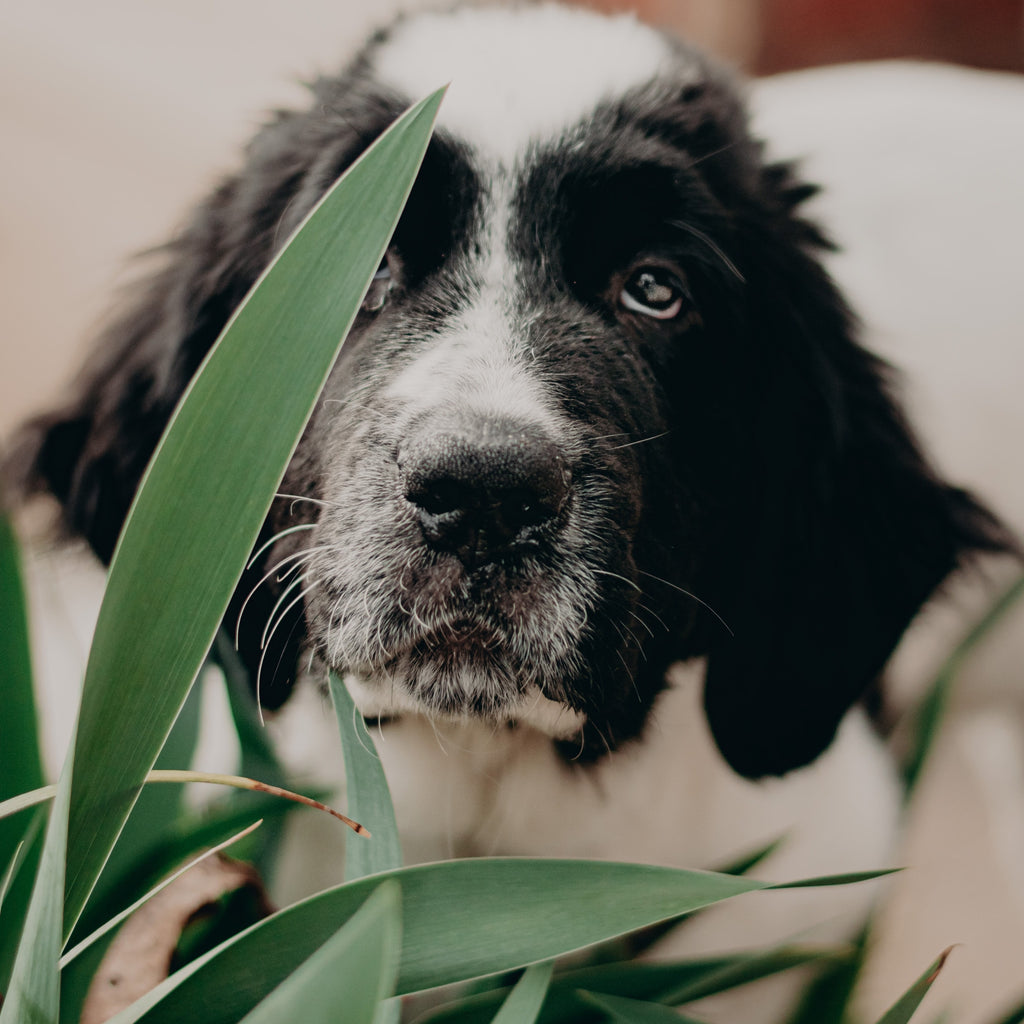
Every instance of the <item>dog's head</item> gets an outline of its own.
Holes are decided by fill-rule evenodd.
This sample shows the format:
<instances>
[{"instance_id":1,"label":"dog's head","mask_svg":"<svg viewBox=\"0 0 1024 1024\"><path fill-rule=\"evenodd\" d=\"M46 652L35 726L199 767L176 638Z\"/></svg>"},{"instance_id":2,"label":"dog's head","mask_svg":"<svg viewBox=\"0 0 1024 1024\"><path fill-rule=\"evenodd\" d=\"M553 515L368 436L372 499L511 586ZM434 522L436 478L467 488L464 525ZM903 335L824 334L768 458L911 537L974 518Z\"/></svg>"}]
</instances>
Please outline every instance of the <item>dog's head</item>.
<instances>
[{"instance_id":1,"label":"dog's head","mask_svg":"<svg viewBox=\"0 0 1024 1024\"><path fill-rule=\"evenodd\" d=\"M889 392L884 368L852 339L851 317L817 258L825 240L795 211L813 190L761 156L730 77L696 53L630 21L542 7L410 17L375 38L342 77L317 81L309 111L280 114L250 145L246 166L202 205L128 315L114 325L69 406L29 425L19 451L22 480L59 498L67 524L107 559L147 460L182 390L232 311L283 241L335 178L408 103L450 78L453 85L409 204L286 478L261 542L266 549L235 599L244 658L261 669L264 699L283 700L302 649L351 677L367 714L398 710L535 722L590 758L638 735L673 660L707 657L706 710L722 754L744 775L780 773L811 760L828 745L842 715L878 674L913 614L968 551L1000 545L999 527L968 496L938 480L923 459Z\"/></svg>"}]
</instances>

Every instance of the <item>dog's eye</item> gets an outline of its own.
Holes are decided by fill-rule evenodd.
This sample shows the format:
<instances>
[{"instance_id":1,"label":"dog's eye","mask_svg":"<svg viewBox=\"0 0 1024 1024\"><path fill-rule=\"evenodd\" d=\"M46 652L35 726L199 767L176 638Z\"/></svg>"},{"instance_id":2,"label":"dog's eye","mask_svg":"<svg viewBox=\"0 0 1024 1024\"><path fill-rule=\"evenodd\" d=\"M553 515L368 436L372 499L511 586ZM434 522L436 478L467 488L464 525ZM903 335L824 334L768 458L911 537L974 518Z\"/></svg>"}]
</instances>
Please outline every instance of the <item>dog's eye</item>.
<instances>
[{"instance_id":1,"label":"dog's eye","mask_svg":"<svg viewBox=\"0 0 1024 1024\"><path fill-rule=\"evenodd\" d=\"M657 319L668 320L677 317L684 305L688 292L676 274L664 267L646 265L634 269L626 279L619 295L619 301L624 309Z\"/></svg>"},{"instance_id":2,"label":"dog's eye","mask_svg":"<svg viewBox=\"0 0 1024 1024\"><path fill-rule=\"evenodd\" d=\"M374 313L379 312L385 305L394 282L393 275L389 261L386 256L373 277L362 305L363 312Z\"/></svg>"}]
</instances>

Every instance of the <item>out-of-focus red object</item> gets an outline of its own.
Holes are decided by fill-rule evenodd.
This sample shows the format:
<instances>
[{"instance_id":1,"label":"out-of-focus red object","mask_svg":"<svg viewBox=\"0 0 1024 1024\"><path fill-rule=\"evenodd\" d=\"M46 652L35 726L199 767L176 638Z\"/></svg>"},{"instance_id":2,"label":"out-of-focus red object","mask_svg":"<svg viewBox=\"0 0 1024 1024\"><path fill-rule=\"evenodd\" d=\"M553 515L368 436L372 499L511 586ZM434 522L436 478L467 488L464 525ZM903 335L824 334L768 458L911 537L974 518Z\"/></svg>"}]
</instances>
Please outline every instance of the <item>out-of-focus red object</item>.
<instances>
[{"instance_id":1,"label":"out-of-focus red object","mask_svg":"<svg viewBox=\"0 0 1024 1024\"><path fill-rule=\"evenodd\" d=\"M986 68L1024 71L1024 2L1020 0L583 0L604 11L633 10L648 22L675 30L755 73L768 73L828 63L901 57L951 61Z\"/></svg>"},{"instance_id":2,"label":"out-of-focus red object","mask_svg":"<svg viewBox=\"0 0 1024 1024\"><path fill-rule=\"evenodd\" d=\"M1018 0L812 0L761 0L757 70L767 72L817 64L869 58L911 57L948 60L984 67L1010 69L1024 69L1024 9Z\"/></svg>"}]
</instances>

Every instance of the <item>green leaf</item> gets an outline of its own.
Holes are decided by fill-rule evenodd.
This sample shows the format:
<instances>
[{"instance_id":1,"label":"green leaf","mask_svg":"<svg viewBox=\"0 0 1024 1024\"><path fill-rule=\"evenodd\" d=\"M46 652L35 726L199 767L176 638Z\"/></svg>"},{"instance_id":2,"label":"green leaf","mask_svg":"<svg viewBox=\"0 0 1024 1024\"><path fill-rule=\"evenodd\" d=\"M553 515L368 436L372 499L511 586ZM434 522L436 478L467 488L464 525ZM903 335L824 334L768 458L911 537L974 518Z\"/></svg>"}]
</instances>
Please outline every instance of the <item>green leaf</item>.
<instances>
[{"instance_id":1,"label":"green leaf","mask_svg":"<svg viewBox=\"0 0 1024 1024\"><path fill-rule=\"evenodd\" d=\"M849 956L838 960L824 969L803 990L799 1003L788 1019L786 1024L819 1024L823 1021L839 1023L845 1021L860 973L866 960L871 923L867 923L853 942Z\"/></svg>"},{"instance_id":2,"label":"green leaf","mask_svg":"<svg viewBox=\"0 0 1024 1024\"><path fill-rule=\"evenodd\" d=\"M942 722L953 684L964 662L970 654L1015 605L1024 597L1024 575L1008 588L950 654L915 713L912 729L912 744L903 767L905 798L909 799L916 787Z\"/></svg>"},{"instance_id":3,"label":"green leaf","mask_svg":"<svg viewBox=\"0 0 1024 1024\"><path fill-rule=\"evenodd\" d=\"M682 1016L675 1010L665 1005L581 990L579 994L582 998L602 1010L614 1021L623 1024L698 1024L693 1019Z\"/></svg>"},{"instance_id":4,"label":"green leaf","mask_svg":"<svg viewBox=\"0 0 1024 1024\"><path fill-rule=\"evenodd\" d=\"M0 1008L0 1024L57 1024L59 1016L60 982L58 964L62 943L62 921L65 861L74 741L72 741L51 811L38 869L7 992Z\"/></svg>"},{"instance_id":5,"label":"green leaf","mask_svg":"<svg viewBox=\"0 0 1024 1024\"><path fill-rule=\"evenodd\" d=\"M350 881L372 874L396 869L402 866L402 856L396 821L388 785L371 736L343 681L330 672L329 683L331 696L339 726L344 760L349 814L370 830L372 838L354 835L346 835L345 878Z\"/></svg>"},{"instance_id":6,"label":"green leaf","mask_svg":"<svg viewBox=\"0 0 1024 1024\"><path fill-rule=\"evenodd\" d=\"M176 820L183 814L184 784L145 786L100 876L70 941L74 944L144 894L145 889L133 888L131 883L138 866L165 848L174 833ZM200 726L201 687L193 687L156 761L156 769L188 768L194 755Z\"/></svg>"},{"instance_id":7,"label":"green leaf","mask_svg":"<svg viewBox=\"0 0 1024 1024\"><path fill-rule=\"evenodd\" d=\"M639 962L615 963L562 970L552 981L540 1018L541 1024L579 1024L596 1018L580 1000L579 991L584 990L649 1001L675 1004L724 991L798 966L826 963L845 958L846 954L798 947L780 947L764 953L747 953L678 962ZM489 1020L508 989L499 989L464 998L438 1008L425 1019L431 1024L482 1024Z\"/></svg>"},{"instance_id":8,"label":"green leaf","mask_svg":"<svg viewBox=\"0 0 1024 1024\"><path fill-rule=\"evenodd\" d=\"M381 258L422 159L441 98L440 90L405 114L349 170L317 206L237 310L185 394L147 470L114 555L89 658L79 720L69 838L66 928L74 926L209 648L288 461Z\"/></svg>"},{"instance_id":9,"label":"green leaf","mask_svg":"<svg viewBox=\"0 0 1024 1024\"><path fill-rule=\"evenodd\" d=\"M817 888L849 885L881 878L898 872L903 869L896 868L859 872L855 872L825 876L797 881L772 884L765 887L770 890L785 890L801 888Z\"/></svg>"},{"instance_id":10,"label":"green leaf","mask_svg":"<svg viewBox=\"0 0 1024 1024\"><path fill-rule=\"evenodd\" d=\"M2 915L3 904L12 881L21 865L22 857L25 847L25 840L19 842L0 880L0 915Z\"/></svg>"},{"instance_id":11,"label":"green leaf","mask_svg":"<svg viewBox=\"0 0 1024 1024\"><path fill-rule=\"evenodd\" d=\"M219 853L257 828L263 822L257 821L227 840L205 851L173 872L133 903L105 922L64 954L59 964L62 969L111 931L152 898L186 872L200 862Z\"/></svg>"},{"instance_id":12,"label":"green leaf","mask_svg":"<svg viewBox=\"0 0 1024 1024\"><path fill-rule=\"evenodd\" d=\"M3 694L3 713L0 717L0 748L3 752L3 770L0 774L0 800L44 785L44 777L38 741L38 727L34 696L26 610L19 551L10 522L0 508L0 690ZM0 862L5 862L22 837L0 827Z\"/></svg>"},{"instance_id":13,"label":"green leaf","mask_svg":"<svg viewBox=\"0 0 1024 1024\"><path fill-rule=\"evenodd\" d=\"M953 948L949 947L938 958L878 1022L878 1024L908 1024L922 1001L941 971Z\"/></svg>"},{"instance_id":14,"label":"green leaf","mask_svg":"<svg viewBox=\"0 0 1024 1024\"><path fill-rule=\"evenodd\" d=\"M702 976L694 977L663 993L659 998L663 1002L680 1005L735 988L790 969L811 964L832 964L839 960L848 959L848 951L810 949L793 946L781 946L760 952L734 955L715 968L706 970Z\"/></svg>"},{"instance_id":15,"label":"green leaf","mask_svg":"<svg viewBox=\"0 0 1024 1024\"><path fill-rule=\"evenodd\" d=\"M44 778L37 735L37 716L34 697L25 599L19 550L13 530L0 501L0 691L3 695L3 708L0 714L0 749L3 753L3 770L0 774L0 801L44 785ZM31 896L31 881L36 871L42 846L41 827L24 848L20 865L5 899L6 909L3 924L0 928L0 993L6 989L16 953L16 942ZM11 863L15 851L33 824L27 817L23 820L0 820L0 865Z\"/></svg>"},{"instance_id":16,"label":"green leaf","mask_svg":"<svg viewBox=\"0 0 1024 1024\"><path fill-rule=\"evenodd\" d=\"M640 865L563 860L493 859L452 861L423 865L362 879L318 894L275 914L168 979L114 1020L119 1024L142 1019L148 1023L181 1021L195 1005L204 1005L205 1024L232 1024L354 913L370 891L384 878L395 878L402 884L404 937L398 988L399 995L514 969L587 946L620 933L743 893L764 888L764 883L737 877Z\"/></svg>"},{"instance_id":17,"label":"green leaf","mask_svg":"<svg viewBox=\"0 0 1024 1024\"><path fill-rule=\"evenodd\" d=\"M305 1024L373 1024L378 1005L393 991L398 969L400 942L400 894L398 883L390 881L380 885L350 920L241 1020L241 1024L280 1024L291 1021L301 1021Z\"/></svg>"},{"instance_id":18,"label":"green leaf","mask_svg":"<svg viewBox=\"0 0 1024 1024\"><path fill-rule=\"evenodd\" d=\"M492 1024L532 1024L537 1018L545 999L554 968L554 961L536 964L528 968L509 993L494 1019Z\"/></svg>"},{"instance_id":19,"label":"green leaf","mask_svg":"<svg viewBox=\"0 0 1024 1024\"><path fill-rule=\"evenodd\" d=\"M1024 1024L1024 1003L1022 1003L1000 1018L995 1024Z\"/></svg>"}]
</instances>

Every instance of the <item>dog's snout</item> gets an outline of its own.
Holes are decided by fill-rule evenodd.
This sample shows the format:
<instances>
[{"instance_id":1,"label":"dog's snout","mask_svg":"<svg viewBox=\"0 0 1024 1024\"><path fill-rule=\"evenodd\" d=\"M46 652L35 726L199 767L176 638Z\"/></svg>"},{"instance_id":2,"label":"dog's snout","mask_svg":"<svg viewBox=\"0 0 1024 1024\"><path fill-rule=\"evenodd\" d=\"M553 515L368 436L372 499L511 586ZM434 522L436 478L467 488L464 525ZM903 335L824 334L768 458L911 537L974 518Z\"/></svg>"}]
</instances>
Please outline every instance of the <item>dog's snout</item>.
<instances>
[{"instance_id":1,"label":"dog's snout","mask_svg":"<svg viewBox=\"0 0 1024 1024\"><path fill-rule=\"evenodd\" d=\"M414 507L427 542L435 548L452 552L469 568L485 564L510 551L530 546L558 517L568 497L571 476L567 461L556 444L535 428L489 427L478 431L427 433L406 445L398 458L405 484L405 497Z\"/></svg>"}]
</instances>

